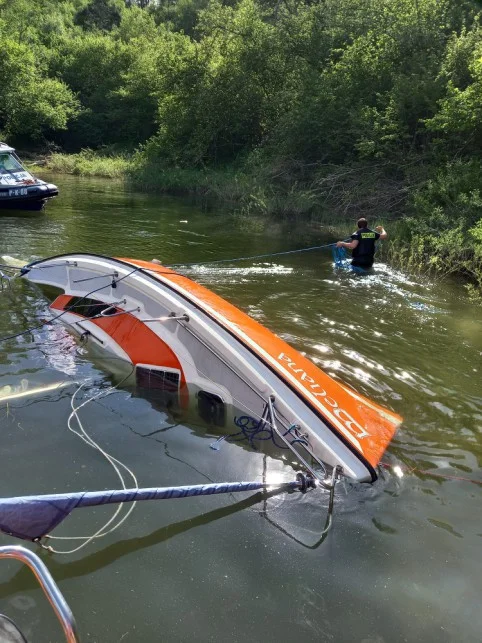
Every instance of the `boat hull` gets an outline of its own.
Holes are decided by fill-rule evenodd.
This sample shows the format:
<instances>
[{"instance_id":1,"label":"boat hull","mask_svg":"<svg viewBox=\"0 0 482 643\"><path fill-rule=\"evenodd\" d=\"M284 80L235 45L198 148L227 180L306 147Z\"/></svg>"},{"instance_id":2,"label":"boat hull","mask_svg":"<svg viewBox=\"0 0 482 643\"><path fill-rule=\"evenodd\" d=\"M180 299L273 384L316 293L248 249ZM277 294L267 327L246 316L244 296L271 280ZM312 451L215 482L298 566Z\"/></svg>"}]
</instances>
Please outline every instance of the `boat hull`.
<instances>
[{"instance_id":1,"label":"boat hull","mask_svg":"<svg viewBox=\"0 0 482 643\"><path fill-rule=\"evenodd\" d=\"M58 189L56 185L44 181L34 176L23 167L13 148L0 141L0 209L38 211L43 208L47 200L58 195Z\"/></svg>"},{"instance_id":2,"label":"boat hull","mask_svg":"<svg viewBox=\"0 0 482 643\"><path fill-rule=\"evenodd\" d=\"M36 186L17 186L14 188L0 189L0 209L15 210L20 210L39 211L43 209L48 200L58 195L58 188L53 184L41 184Z\"/></svg>"},{"instance_id":3,"label":"boat hull","mask_svg":"<svg viewBox=\"0 0 482 643\"><path fill-rule=\"evenodd\" d=\"M159 390L171 406L185 407L194 404L211 423L230 416L225 411L228 407L238 409L255 424L264 416L269 400L274 400L279 425L284 434L296 427L297 435L306 436L310 449L316 457L331 466L341 466L345 476L358 481L373 481L376 477L376 466L402 418L335 381L278 337L208 289L167 268L154 263L84 254L58 256L26 266L25 277L36 283L56 286L65 293L52 302L52 310L78 335L100 347L116 358L134 365L137 384Z\"/></svg>"}]
</instances>

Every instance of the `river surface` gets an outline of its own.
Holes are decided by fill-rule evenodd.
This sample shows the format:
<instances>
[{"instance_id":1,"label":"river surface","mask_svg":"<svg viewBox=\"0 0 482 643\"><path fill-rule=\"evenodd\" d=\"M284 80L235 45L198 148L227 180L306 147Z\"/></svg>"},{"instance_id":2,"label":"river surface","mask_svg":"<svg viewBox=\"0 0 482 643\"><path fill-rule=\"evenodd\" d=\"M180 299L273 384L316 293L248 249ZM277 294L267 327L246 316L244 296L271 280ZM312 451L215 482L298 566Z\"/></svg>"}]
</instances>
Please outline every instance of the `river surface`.
<instances>
[{"instance_id":1,"label":"river surface","mask_svg":"<svg viewBox=\"0 0 482 643\"><path fill-rule=\"evenodd\" d=\"M322 250L233 263L186 267L183 272L228 299L289 342L333 376L403 416L404 422L385 456L379 479L374 485L338 484L333 528L321 543L318 536L325 520L326 496L321 490L305 494L221 496L141 503L118 529L71 555L40 553L74 611L83 642L250 642L469 643L481 641L482 544L481 477L482 377L482 310L469 303L460 284L416 279L377 263L372 275L359 276L334 268L330 252ZM104 458L67 429L76 382L85 384L77 394L77 404L99 395L78 412L83 425L96 441L135 473L141 487L193 484L215 481L260 479L264 468L292 480L295 472L284 461L236 444L223 443L219 451L212 450L213 434L202 424L178 424L144 398L121 386L108 394L114 375L81 348L61 326L46 326L0 344L0 427L2 496L119 487L116 475ZM61 194L40 214L0 216L0 255L26 261L65 252L82 251L145 259L158 258L165 263L198 262L278 252L333 242L328 230L278 226L233 216L221 208L208 210L184 200L129 192L116 182L51 175ZM0 610L15 620L32 643L61 642L61 631L31 573L15 561L0 561ZM16 280L11 289L0 291L0 335L4 337L36 326L48 315L48 300L36 286ZM80 509L54 532L61 535L91 535L112 515L112 509ZM59 383L66 386L7 400L6 396ZM79 541L52 541L58 549L73 549ZM0 534L0 545L22 542Z\"/></svg>"}]
</instances>

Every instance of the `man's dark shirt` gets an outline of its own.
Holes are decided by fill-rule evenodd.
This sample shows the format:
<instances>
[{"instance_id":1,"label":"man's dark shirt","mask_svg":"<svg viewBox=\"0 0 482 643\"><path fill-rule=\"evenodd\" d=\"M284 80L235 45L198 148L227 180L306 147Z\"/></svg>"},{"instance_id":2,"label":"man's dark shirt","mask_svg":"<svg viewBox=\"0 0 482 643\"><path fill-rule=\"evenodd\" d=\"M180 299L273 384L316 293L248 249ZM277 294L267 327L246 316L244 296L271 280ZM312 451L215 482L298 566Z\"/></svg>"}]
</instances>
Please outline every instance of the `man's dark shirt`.
<instances>
[{"instance_id":1,"label":"man's dark shirt","mask_svg":"<svg viewBox=\"0 0 482 643\"><path fill-rule=\"evenodd\" d=\"M366 267L372 267L374 260L375 246L375 242L380 238L380 234L368 228L359 229L351 235L351 239L359 241L357 247L352 250L352 264L357 266Z\"/></svg>"}]
</instances>

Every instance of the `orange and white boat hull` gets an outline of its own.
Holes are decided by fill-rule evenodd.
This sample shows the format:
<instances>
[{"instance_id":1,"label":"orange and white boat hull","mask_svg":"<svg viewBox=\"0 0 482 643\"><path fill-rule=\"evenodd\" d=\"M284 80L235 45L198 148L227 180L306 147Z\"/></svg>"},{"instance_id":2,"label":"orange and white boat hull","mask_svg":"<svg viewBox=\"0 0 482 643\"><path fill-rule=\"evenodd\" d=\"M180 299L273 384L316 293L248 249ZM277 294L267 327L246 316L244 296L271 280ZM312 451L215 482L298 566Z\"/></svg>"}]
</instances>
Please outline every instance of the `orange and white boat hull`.
<instances>
[{"instance_id":1,"label":"orange and white boat hull","mask_svg":"<svg viewBox=\"0 0 482 643\"><path fill-rule=\"evenodd\" d=\"M73 254L58 256L30 264L25 270L25 277L33 282L58 287L64 292L50 305L54 312L77 332L121 360L135 365L137 384L163 390L167 400L182 406L190 396L195 395L201 411L208 414L210 408L220 422L222 407L229 405L256 419L261 417L270 396L274 397L279 422L286 432L293 425L298 425L300 434L305 434L316 457L331 466L341 466L344 475L358 481L373 481L376 477L376 467L401 421L400 416L380 406L334 380L289 345L253 319L205 287L159 264L129 259L117 259L91 254Z\"/></svg>"}]
</instances>

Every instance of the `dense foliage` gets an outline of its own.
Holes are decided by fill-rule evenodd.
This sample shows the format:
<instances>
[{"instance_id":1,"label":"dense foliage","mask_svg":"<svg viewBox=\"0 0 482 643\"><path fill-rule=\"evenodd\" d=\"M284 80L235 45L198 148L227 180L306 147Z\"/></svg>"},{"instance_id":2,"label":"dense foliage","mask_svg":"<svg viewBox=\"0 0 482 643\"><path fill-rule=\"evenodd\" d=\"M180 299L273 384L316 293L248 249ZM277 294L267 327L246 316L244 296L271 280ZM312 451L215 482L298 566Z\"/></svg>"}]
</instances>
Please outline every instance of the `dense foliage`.
<instances>
[{"instance_id":1,"label":"dense foliage","mask_svg":"<svg viewBox=\"0 0 482 643\"><path fill-rule=\"evenodd\" d=\"M145 185L165 187L170 177L190 177L196 169L205 179L194 183L209 187L209 177L227 176L231 192L244 200L245 208L312 216L324 211L353 218L363 214L384 222L401 218L398 233L411 245L397 255L407 263L466 272L481 280L482 178L482 32L478 3L468 0L199 0L0 0L0 135L16 145L53 145L69 153L89 148L103 154L130 154L132 174Z\"/></svg>"}]
</instances>

